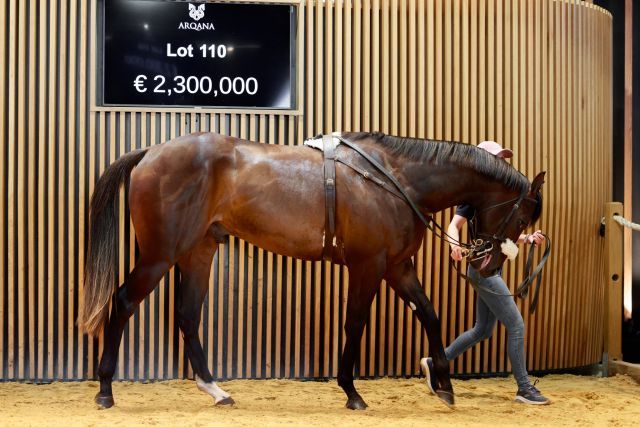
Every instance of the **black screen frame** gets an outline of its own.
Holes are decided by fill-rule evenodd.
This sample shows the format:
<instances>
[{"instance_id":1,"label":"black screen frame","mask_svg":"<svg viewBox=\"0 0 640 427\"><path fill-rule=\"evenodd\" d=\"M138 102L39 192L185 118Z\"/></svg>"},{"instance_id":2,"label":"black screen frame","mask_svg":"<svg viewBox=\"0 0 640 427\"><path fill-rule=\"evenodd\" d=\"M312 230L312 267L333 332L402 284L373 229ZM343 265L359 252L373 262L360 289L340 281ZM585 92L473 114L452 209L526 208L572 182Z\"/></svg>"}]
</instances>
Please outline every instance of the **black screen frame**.
<instances>
[{"instance_id":1,"label":"black screen frame","mask_svg":"<svg viewBox=\"0 0 640 427\"><path fill-rule=\"evenodd\" d=\"M265 111L269 112L280 111L292 114L301 114L300 108L302 103L299 97L300 83L300 62L302 55L299 34L300 0L265 1L257 0L208 0L204 1L194 0L141 0L144 1L162 3L205 3L244 4L248 3L270 5L284 5L292 7L295 12L290 15L289 29L290 39L289 51L290 63L289 71L290 93L290 107L286 108L281 107L205 105L189 104L176 104L172 105L162 104L105 103L104 98L105 82L105 10L106 2L112 0L96 0L96 29L95 56L96 60L95 73L95 95L94 106L95 110L108 109L123 109L141 111L149 110L172 111L184 111L197 110L201 112L234 111Z\"/></svg>"}]
</instances>

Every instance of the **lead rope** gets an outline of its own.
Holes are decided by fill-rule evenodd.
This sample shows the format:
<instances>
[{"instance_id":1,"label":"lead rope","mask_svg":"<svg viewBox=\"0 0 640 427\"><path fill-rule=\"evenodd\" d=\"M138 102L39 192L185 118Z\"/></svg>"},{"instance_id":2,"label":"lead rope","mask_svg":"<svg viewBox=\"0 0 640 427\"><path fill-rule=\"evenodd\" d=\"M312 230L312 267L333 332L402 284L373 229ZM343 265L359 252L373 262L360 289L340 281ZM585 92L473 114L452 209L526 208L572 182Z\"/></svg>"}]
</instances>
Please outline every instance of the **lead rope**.
<instances>
[{"instance_id":1,"label":"lead rope","mask_svg":"<svg viewBox=\"0 0 640 427\"><path fill-rule=\"evenodd\" d=\"M540 286L542 277L540 273L550 254L551 246L551 241L544 233L546 245L542 258L532 273L531 268L533 264L533 254L536 247L535 243L531 243L531 246L525 267L525 277L522 282L518 285L514 294L502 294L480 286L477 282L467 275L463 273L459 267L460 261L455 262L453 266L460 276L467 280L477 292L485 292L504 297L519 297L523 299L527 297L530 285L536 280L533 296L529 309L530 313L534 313L537 306Z\"/></svg>"}]
</instances>

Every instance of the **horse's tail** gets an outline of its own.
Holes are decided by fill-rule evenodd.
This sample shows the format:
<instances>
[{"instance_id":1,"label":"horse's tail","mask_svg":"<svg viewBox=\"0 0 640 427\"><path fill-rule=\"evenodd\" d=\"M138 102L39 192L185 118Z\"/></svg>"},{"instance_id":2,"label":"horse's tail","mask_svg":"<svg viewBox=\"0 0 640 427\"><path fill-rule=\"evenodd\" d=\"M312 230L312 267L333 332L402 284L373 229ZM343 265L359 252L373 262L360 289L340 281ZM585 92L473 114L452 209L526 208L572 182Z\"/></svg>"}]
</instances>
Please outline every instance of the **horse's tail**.
<instances>
[{"instance_id":1,"label":"horse's tail","mask_svg":"<svg viewBox=\"0 0 640 427\"><path fill-rule=\"evenodd\" d=\"M84 280L84 301L83 308L78 320L78 325L89 335L97 335L101 330L108 316L109 308L109 300L118 287L116 280L115 268L117 245L117 225L118 207L116 203L120 188L128 179L132 170L142 159L146 153L145 150L136 150L122 156L108 167L97 182L91 199L90 212L90 227L88 251L86 258Z\"/></svg>"}]
</instances>

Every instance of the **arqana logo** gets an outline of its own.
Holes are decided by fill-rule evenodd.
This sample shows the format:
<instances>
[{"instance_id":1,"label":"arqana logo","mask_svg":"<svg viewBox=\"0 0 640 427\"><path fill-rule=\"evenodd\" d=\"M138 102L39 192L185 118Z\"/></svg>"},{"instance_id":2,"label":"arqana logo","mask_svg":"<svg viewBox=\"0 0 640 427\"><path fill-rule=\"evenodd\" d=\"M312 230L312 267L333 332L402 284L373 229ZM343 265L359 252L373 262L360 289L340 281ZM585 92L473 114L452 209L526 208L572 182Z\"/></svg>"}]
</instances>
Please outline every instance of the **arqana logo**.
<instances>
[{"instance_id":1,"label":"arqana logo","mask_svg":"<svg viewBox=\"0 0 640 427\"><path fill-rule=\"evenodd\" d=\"M210 22L199 22L185 21L178 24L178 29L199 31L206 30L215 30L214 25ZM193 20L198 21L204 17L205 11L205 2L197 5L189 3L188 6L189 11L189 15Z\"/></svg>"},{"instance_id":2,"label":"arqana logo","mask_svg":"<svg viewBox=\"0 0 640 427\"><path fill-rule=\"evenodd\" d=\"M206 4L202 4L196 7L196 5L192 4L188 4L189 10L189 16L193 19L197 21L204 17L205 5Z\"/></svg>"}]
</instances>

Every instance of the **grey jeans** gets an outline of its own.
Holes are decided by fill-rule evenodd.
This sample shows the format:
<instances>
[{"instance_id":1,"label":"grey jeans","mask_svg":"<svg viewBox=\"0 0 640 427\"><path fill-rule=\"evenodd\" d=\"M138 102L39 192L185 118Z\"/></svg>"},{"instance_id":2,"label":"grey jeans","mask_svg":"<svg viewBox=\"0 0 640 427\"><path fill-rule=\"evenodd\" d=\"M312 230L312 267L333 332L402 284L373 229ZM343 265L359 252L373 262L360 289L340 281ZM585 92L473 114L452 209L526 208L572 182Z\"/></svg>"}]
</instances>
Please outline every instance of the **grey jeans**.
<instances>
[{"instance_id":1,"label":"grey jeans","mask_svg":"<svg viewBox=\"0 0 640 427\"><path fill-rule=\"evenodd\" d=\"M473 328L459 335L450 346L445 349L447 360L452 360L477 343L491 337L497 320L505 325L507 332L507 348L512 367L512 372L520 388L530 384L526 368L524 349L524 324L522 316L518 309L512 296L503 296L511 293L500 274L485 278L469 265L468 274L478 285L476 304L476 322ZM482 290L486 288L502 295L497 295Z\"/></svg>"}]
</instances>

